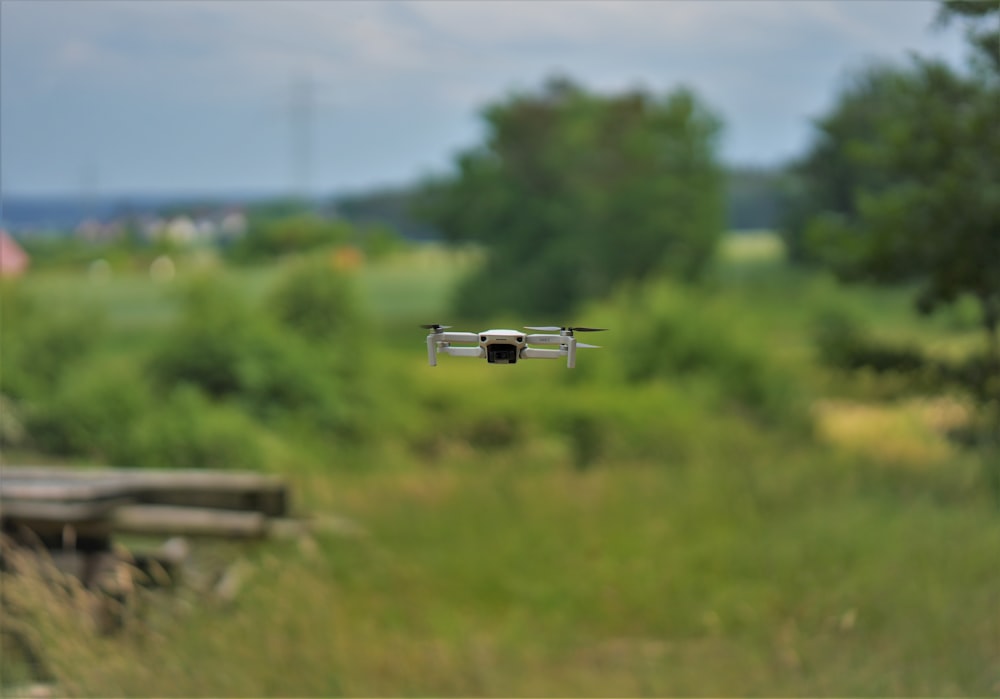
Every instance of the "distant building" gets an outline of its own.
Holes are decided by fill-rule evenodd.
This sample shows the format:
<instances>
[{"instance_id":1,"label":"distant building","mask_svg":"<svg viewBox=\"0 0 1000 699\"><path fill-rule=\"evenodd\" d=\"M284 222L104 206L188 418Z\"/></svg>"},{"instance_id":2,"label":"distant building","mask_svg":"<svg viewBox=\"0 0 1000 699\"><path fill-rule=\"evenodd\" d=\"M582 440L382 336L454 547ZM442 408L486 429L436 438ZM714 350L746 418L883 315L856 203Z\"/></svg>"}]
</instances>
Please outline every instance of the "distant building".
<instances>
[{"instance_id":1,"label":"distant building","mask_svg":"<svg viewBox=\"0 0 1000 699\"><path fill-rule=\"evenodd\" d=\"M247 220L246 216L242 211L236 210L231 210L224 215L219 225L220 238L224 240L231 240L239 238L245 235L247 228Z\"/></svg>"},{"instance_id":2,"label":"distant building","mask_svg":"<svg viewBox=\"0 0 1000 699\"><path fill-rule=\"evenodd\" d=\"M183 215L174 218L167 223L164 234L167 240L178 245L186 245L194 242L199 233L198 227L189 216Z\"/></svg>"},{"instance_id":3,"label":"distant building","mask_svg":"<svg viewBox=\"0 0 1000 699\"><path fill-rule=\"evenodd\" d=\"M30 263L30 257L6 230L0 228L0 277L8 278L18 276L24 272L28 267Z\"/></svg>"},{"instance_id":4,"label":"distant building","mask_svg":"<svg viewBox=\"0 0 1000 699\"><path fill-rule=\"evenodd\" d=\"M113 242L121 239L124 234L124 228L123 223L119 221L115 221L108 223L103 223L94 219L86 219L79 224L74 231L74 235L78 238L90 243L104 243Z\"/></svg>"}]
</instances>

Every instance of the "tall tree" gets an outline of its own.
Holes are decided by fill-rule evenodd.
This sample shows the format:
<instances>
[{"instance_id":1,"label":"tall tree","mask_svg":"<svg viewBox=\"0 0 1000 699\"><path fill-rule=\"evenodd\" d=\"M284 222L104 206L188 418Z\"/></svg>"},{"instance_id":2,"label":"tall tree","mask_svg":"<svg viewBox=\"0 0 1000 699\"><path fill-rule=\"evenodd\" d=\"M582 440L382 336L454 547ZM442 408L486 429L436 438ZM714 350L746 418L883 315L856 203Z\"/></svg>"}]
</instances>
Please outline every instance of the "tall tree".
<instances>
[{"instance_id":1,"label":"tall tree","mask_svg":"<svg viewBox=\"0 0 1000 699\"><path fill-rule=\"evenodd\" d=\"M722 174L716 160L715 143L721 122L690 92L682 89L660 98L637 91L611 97L592 95L566 79L552 79L537 93L518 94L485 108L486 143L457 157L456 175L427 184L422 214L451 241L477 241L488 249L488 263L462 290L458 312L472 315L506 310L563 316L583 301L605 294L622 279L640 279L663 271L691 280L701 273L723 228Z\"/></svg>"},{"instance_id":2,"label":"tall tree","mask_svg":"<svg viewBox=\"0 0 1000 699\"><path fill-rule=\"evenodd\" d=\"M959 72L943 63L914 57L906 67L880 69L870 72L843 95L830 114L818 122L819 137L798 168L802 189L797 227L788 225L786 233L802 254L829 264L843 276L888 283L907 281L917 284L917 309L927 313L963 297L975 299L986 344L985 360L971 362L968 384L983 410L985 443L1000 447L1000 127L1000 65L995 24L1000 18L1000 4L958 0L942 4L942 17L962 17L971 24L968 32L974 55L967 70ZM1000 500L1000 459L996 450L984 460L993 491Z\"/></svg>"},{"instance_id":3,"label":"tall tree","mask_svg":"<svg viewBox=\"0 0 1000 699\"><path fill-rule=\"evenodd\" d=\"M991 364L1000 367L1000 128L1000 79L983 74L961 75L942 63L915 59L910 69L880 72L876 81L864 82L864 89L849 95L823 124L848 125L842 130L828 129L805 161L812 169L802 168L815 192L836 193L842 198L826 200L822 209L814 199L799 238L801 249L833 266L842 276L884 282L916 281L920 288L916 299L919 310L929 312L966 294L977 300ZM870 91L873 96L859 129L844 116L863 103ZM823 153L834 153L830 162L823 162Z\"/></svg>"},{"instance_id":4,"label":"tall tree","mask_svg":"<svg viewBox=\"0 0 1000 699\"><path fill-rule=\"evenodd\" d=\"M897 118L892 98L893 86L904 74L899 68L886 64L873 64L849 76L835 100L835 107L814 121L814 138L810 149L790 167L791 194L784 213L781 229L790 258L795 262L830 264L837 249L829 246L821 251L814 242L818 231L843 221L857 221L859 214L857 192L862 191L882 190L890 178L885 169L859 159L856 154L860 145L875 143L880 137L880 125Z\"/></svg>"},{"instance_id":5,"label":"tall tree","mask_svg":"<svg viewBox=\"0 0 1000 699\"><path fill-rule=\"evenodd\" d=\"M973 60L980 63L987 69L1000 73L1000 4L995 0L943 0L938 15L938 24L945 27L955 21L964 22L966 37L975 54Z\"/></svg>"}]
</instances>

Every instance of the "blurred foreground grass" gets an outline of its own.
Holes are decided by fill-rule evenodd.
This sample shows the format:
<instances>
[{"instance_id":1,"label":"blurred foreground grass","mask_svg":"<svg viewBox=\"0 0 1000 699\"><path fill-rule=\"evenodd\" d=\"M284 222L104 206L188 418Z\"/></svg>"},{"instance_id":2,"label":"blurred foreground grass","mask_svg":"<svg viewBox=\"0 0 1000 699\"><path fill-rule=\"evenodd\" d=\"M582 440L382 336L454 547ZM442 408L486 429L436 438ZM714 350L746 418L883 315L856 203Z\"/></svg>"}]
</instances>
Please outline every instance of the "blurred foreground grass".
<instances>
[{"instance_id":1,"label":"blurred foreground grass","mask_svg":"<svg viewBox=\"0 0 1000 699\"><path fill-rule=\"evenodd\" d=\"M877 376L838 376L818 363L811 326L829 308L854 314L889 336L959 353L974 340L962 310L926 325L911 313L905 292L841 288L831 280L786 269L774 238L758 236L729 240L711 284L698 291L665 288L596 305L578 321L613 327L573 373L556 361L501 367L448 358L428 368L418 323L442 321L450 286L475 257L428 249L360 271L358 281L376 327L359 348L373 395L370 441L351 445L320 439L299 440L266 423L269 468L290 478L300 510L317 518L317 531L297 541L225 548L247 579L236 600L224 604L183 587L171 594L142 592L134 621L119 636L95 637L59 593L25 580L5 579L5 594L18 596L61 690L77 696L479 696L988 695L1000 693L1000 517L982 483L980 456L946 440L967 409L954 395L916 402ZM107 309L116 338L141 346L143 322L154 328L170 312L166 288L132 278L112 280L93 292L86 279L40 279L50 297L90 294ZM278 270L217 271L259 296ZM666 335L662 345L644 343L649 326ZM633 378L622 372L624 356L643 369ZM332 517L349 519L354 528L321 526ZM7 666L5 678L25 675Z\"/></svg>"}]
</instances>

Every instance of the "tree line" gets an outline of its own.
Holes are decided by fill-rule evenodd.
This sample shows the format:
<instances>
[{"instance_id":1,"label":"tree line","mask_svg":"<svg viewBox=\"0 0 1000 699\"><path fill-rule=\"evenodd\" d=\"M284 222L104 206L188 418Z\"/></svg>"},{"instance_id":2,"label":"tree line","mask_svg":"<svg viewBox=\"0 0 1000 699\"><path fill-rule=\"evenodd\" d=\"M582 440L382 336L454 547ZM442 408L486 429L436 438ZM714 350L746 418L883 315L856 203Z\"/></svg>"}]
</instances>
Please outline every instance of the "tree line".
<instances>
[{"instance_id":1,"label":"tree line","mask_svg":"<svg viewBox=\"0 0 1000 699\"><path fill-rule=\"evenodd\" d=\"M694 283L706 274L718 240L739 206L741 215L776 224L793 263L829 269L843 280L912 285L916 308L926 314L965 298L974 299L987 350L972 369L955 372L992 416L991 438L1000 443L1000 28L1000 3L976 0L946 0L939 5L939 24L963 24L970 56L963 69L914 54L905 61L874 63L854 72L840 87L832 108L815 120L812 142L801 156L776 172L725 171L716 149L723 120L690 89L654 94L637 90L598 96L566 78L554 78L535 91L515 93L484 108L485 141L457 156L453 173L425 182L414 194L417 215L453 243L474 242L487 250L486 263L462 286L454 309L459 316L478 317L507 313L562 319L619 285L662 275Z\"/></svg>"},{"instance_id":2,"label":"tree line","mask_svg":"<svg viewBox=\"0 0 1000 699\"><path fill-rule=\"evenodd\" d=\"M722 231L765 227L781 233L793 263L829 268L843 278L885 282L915 281L920 286L917 307L928 312L968 294L978 302L993 361L1000 363L1000 233L998 229L1000 202L1000 56L1000 5L978 0L947 0L940 5L940 24L964 23L971 57L964 70L917 55L905 61L870 64L850 75L839 88L833 107L814 120L813 139L801 157L774 169L727 167L719 161L716 142L724 121L694 92L685 88L658 95L636 90L612 95L592 93L565 76L552 78L537 90L514 93L483 108L486 133L483 142L457 155L452 173L425 181L410 189L344 198L337 206L349 219L390 219L423 236L437 235L452 243L477 243L489 251L486 265L459 294L461 311L479 314L502 310L568 313L624 280L662 274L695 281L703 272Z\"/></svg>"}]
</instances>

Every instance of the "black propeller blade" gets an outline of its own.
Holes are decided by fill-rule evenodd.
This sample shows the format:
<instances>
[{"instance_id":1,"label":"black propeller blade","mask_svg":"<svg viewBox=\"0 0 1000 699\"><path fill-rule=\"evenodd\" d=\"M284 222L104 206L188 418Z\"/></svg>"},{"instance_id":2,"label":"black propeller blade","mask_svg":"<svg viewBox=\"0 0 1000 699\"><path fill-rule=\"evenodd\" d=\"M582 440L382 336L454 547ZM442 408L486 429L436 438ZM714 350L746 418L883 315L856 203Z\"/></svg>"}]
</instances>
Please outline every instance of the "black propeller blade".
<instances>
[{"instance_id":1,"label":"black propeller blade","mask_svg":"<svg viewBox=\"0 0 1000 699\"><path fill-rule=\"evenodd\" d=\"M547 332L560 332L564 331L575 332L591 332L606 331L607 328L575 327L577 326L525 326L526 329Z\"/></svg>"},{"instance_id":2,"label":"black propeller blade","mask_svg":"<svg viewBox=\"0 0 1000 699\"><path fill-rule=\"evenodd\" d=\"M437 324L423 324L419 326L424 329L438 331L451 328L452 326Z\"/></svg>"}]
</instances>

